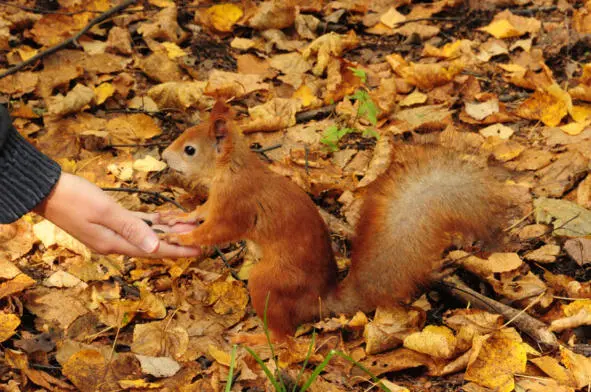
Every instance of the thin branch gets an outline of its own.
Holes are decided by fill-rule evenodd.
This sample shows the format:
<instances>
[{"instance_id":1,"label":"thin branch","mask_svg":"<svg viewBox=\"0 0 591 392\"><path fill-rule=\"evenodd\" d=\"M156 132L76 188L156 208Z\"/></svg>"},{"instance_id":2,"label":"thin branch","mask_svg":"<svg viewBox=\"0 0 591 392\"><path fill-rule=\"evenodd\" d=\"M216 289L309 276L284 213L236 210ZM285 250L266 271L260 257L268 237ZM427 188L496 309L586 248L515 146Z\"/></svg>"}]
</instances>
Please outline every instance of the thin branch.
<instances>
[{"instance_id":1,"label":"thin branch","mask_svg":"<svg viewBox=\"0 0 591 392\"><path fill-rule=\"evenodd\" d=\"M397 28L406 24L411 23L423 21L459 21L463 19L464 18L458 17L421 17L423 18L418 18L410 19L402 21L395 23L395 27Z\"/></svg>"},{"instance_id":2,"label":"thin branch","mask_svg":"<svg viewBox=\"0 0 591 392\"><path fill-rule=\"evenodd\" d=\"M146 147L161 146L165 146L171 143L169 142L151 142L153 143L149 143L139 144L141 143L133 144L112 144L104 146L107 148L113 148L134 147Z\"/></svg>"},{"instance_id":3,"label":"thin branch","mask_svg":"<svg viewBox=\"0 0 591 392\"><path fill-rule=\"evenodd\" d=\"M134 188L127 188L121 187L123 188L111 187L105 187L101 190L108 191L112 191L130 193L137 193L150 195L158 198L174 205L185 212L188 211L176 201L170 198L165 196L158 192L154 191L150 191L142 190Z\"/></svg>"},{"instance_id":4,"label":"thin branch","mask_svg":"<svg viewBox=\"0 0 591 392\"><path fill-rule=\"evenodd\" d=\"M85 27L76 34L68 39L48 49L43 51L32 57L20 63L9 69L0 75L0 79L17 72L30 64L32 64L41 59L62 49L71 44L76 42L82 36L95 25L102 22L110 17L114 14L126 8L138 0L125 0L124 2L106 11L90 21Z\"/></svg>"},{"instance_id":5,"label":"thin branch","mask_svg":"<svg viewBox=\"0 0 591 392\"><path fill-rule=\"evenodd\" d=\"M321 118L325 118L334 112L336 104L331 104L321 108L300 112L296 114L296 123L301 123L306 122L312 120L317 120Z\"/></svg>"},{"instance_id":6,"label":"thin branch","mask_svg":"<svg viewBox=\"0 0 591 392\"><path fill-rule=\"evenodd\" d=\"M101 11L89 10L83 10L70 12L66 12L46 10L39 8L28 7L16 4L14 4L4 1L0 1L0 5L16 8L21 10L34 13L45 14L58 15L71 16L80 14L85 13L101 13Z\"/></svg>"}]
</instances>

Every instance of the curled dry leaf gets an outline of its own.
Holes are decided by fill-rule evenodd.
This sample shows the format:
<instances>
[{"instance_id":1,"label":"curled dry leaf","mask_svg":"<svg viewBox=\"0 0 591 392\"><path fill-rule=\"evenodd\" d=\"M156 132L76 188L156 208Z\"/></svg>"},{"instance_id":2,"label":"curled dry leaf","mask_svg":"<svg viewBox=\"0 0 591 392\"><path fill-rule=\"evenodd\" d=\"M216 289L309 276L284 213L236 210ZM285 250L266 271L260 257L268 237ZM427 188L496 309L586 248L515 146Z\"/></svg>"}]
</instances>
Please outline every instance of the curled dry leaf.
<instances>
[{"instance_id":1,"label":"curled dry leaf","mask_svg":"<svg viewBox=\"0 0 591 392\"><path fill-rule=\"evenodd\" d=\"M325 70L328 65L330 58L334 56L340 56L345 51L354 48L359 42L355 33L352 29L347 35L340 35L333 32L320 36L309 45L302 53L305 60L309 58L314 54L316 54L316 63L312 71L315 75L320 76Z\"/></svg>"},{"instance_id":2,"label":"curled dry leaf","mask_svg":"<svg viewBox=\"0 0 591 392\"><path fill-rule=\"evenodd\" d=\"M43 220L33 226L33 231L35 235L43 244L47 248L56 245L68 249L77 254L82 256L85 260L90 260L91 254L90 250L86 246L66 232L52 223L48 220Z\"/></svg>"},{"instance_id":3,"label":"curled dry leaf","mask_svg":"<svg viewBox=\"0 0 591 392\"><path fill-rule=\"evenodd\" d=\"M538 33L541 28L541 22L535 18L529 18L516 15L507 10L505 10L497 14L489 25L478 29L487 32L497 38L505 38L518 37L528 33L535 35Z\"/></svg>"},{"instance_id":4,"label":"curled dry leaf","mask_svg":"<svg viewBox=\"0 0 591 392\"><path fill-rule=\"evenodd\" d=\"M177 7L166 7L153 16L152 21L144 22L138 27L137 32L145 38L159 39L165 41L178 42L180 38L184 35L183 31L178 24L177 19Z\"/></svg>"},{"instance_id":5,"label":"curled dry leaf","mask_svg":"<svg viewBox=\"0 0 591 392\"><path fill-rule=\"evenodd\" d=\"M48 101L48 113L57 116L62 116L80 111L85 107L92 102L95 97L95 93L92 89L81 84L77 84L66 96L59 96L51 97Z\"/></svg>"},{"instance_id":6,"label":"curled dry leaf","mask_svg":"<svg viewBox=\"0 0 591 392\"><path fill-rule=\"evenodd\" d=\"M183 110L193 107L200 109L204 109L214 103L212 98L204 95L204 91L207 84L206 82L195 81L193 82L169 82L157 85L151 88L148 92L149 97L155 101L160 108L177 108Z\"/></svg>"},{"instance_id":7,"label":"curled dry leaf","mask_svg":"<svg viewBox=\"0 0 591 392\"><path fill-rule=\"evenodd\" d=\"M263 76L254 74L242 74L217 70L213 70L210 75L205 89L205 93L212 96L235 97L241 97L255 91L269 89L269 85L263 82Z\"/></svg>"},{"instance_id":8,"label":"curled dry leaf","mask_svg":"<svg viewBox=\"0 0 591 392\"><path fill-rule=\"evenodd\" d=\"M363 334L366 344L365 350L367 354L376 354L400 346L407 336L419 330L423 321L423 314L414 309L408 311L401 307L388 308L378 307L373 320L365 325Z\"/></svg>"},{"instance_id":9,"label":"curled dry leaf","mask_svg":"<svg viewBox=\"0 0 591 392\"><path fill-rule=\"evenodd\" d=\"M241 128L245 133L262 131L263 132L275 131L295 125L296 121L295 115L302 105L300 99L274 98L263 104L249 109L249 118L241 121Z\"/></svg>"},{"instance_id":10,"label":"curled dry leaf","mask_svg":"<svg viewBox=\"0 0 591 392\"><path fill-rule=\"evenodd\" d=\"M151 156L148 155L143 158L137 160L133 162L133 169L142 172L155 172L164 170L168 166L165 162L158 160Z\"/></svg>"},{"instance_id":11,"label":"curled dry leaf","mask_svg":"<svg viewBox=\"0 0 591 392\"><path fill-rule=\"evenodd\" d=\"M272 0L268 1L265 1L259 4L254 14L248 22L249 26L256 30L279 29L283 29L293 25L297 14L295 0Z\"/></svg>"},{"instance_id":12,"label":"curled dry leaf","mask_svg":"<svg viewBox=\"0 0 591 392\"><path fill-rule=\"evenodd\" d=\"M161 321L135 325L133 335L132 352L148 356L167 356L173 358L180 358L187 350L189 342L189 336L186 329L175 325L165 320Z\"/></svg>"},{"instance_id":13,"label":"curled dry leaf","mask_svg":"<svg viewBox=\"0 0 591 392\"><path fill-rule=\"evenodd\" d=\"M456 339L452 331L448 328L444 326L438 326L428 325L420 332L416 332L408 336L404 340L404 347L438 358L449 359L454 356L456 348Z\"/></svg>"},{"instance_id":14,"label":"curled dry leaf","mask_svg":"<svg viewBox=\"0 0 591 392\"><path fill-rule=\"evenodd\" d=\"M0 278L10 279L17 275L9 276L16 270L20 273L16 267L10 268L1 265L8 264L13 265L8 261L13 261L30 252L36 240L36 238L33 232L31 223L25 219L21 219L11 224L0 225Z\"/></svg>"}]
</instances>

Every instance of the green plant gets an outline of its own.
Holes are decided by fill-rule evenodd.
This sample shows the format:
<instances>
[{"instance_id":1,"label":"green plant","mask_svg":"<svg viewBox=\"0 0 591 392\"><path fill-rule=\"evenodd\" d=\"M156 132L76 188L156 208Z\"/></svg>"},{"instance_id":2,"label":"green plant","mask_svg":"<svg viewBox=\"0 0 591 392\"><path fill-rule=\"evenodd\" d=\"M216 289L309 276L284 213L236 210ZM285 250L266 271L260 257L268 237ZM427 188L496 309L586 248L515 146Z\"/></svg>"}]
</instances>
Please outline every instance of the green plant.
<instances>
[{"instance_id":1,"label":"green plant","mask_svg":"<svg viewBox=\"0 0 591 392\"><path fill-rule=\"evenodd\" d=\"M359 88L351 95L346 96L345 99L353 100L358 103L357 112L350 124L355 124L359 118L365 118L371 125L375 127L377 123L377 117L379 113L379 109L370 97L366 88ZM342 126L332 125L325 130L321 142L327 146L329 150L333 152L338 150L338 144L343 137L349 134L356 133L361 133L363 137L373 137L377 139L379 135L373 128L369 128L362 130L349 126ZM353 68L348 68L365 84L367 76L364 70Z\"/></svg>"},{"instance_id":2,"label":"green plant","mask_svg":"<svg viewBox=\"0 0 591 392\"><path fill-rule=\"evenodd\" d=\"M297 389L301 379L311 357L315 343L316 337L315 329L312 334L312 339L304 362L299 372L294 386L290 392L306 392L320 374L325 368L333 357L338 356L346 360L366 373L381 390L385 392L391 392L391 390L381 383L371 372L358 362L354 360L349 356L337 350L331 350L322 362L315 367L310 376L305 382L301 388ZM255 360L263 370L266 376L274 387L276 392L288 392L284 382L280 375L277 379L268 367L256 353L250 348L245 346L244 348ZM271 341L267 321L267 314L269 293L266 298L263 320L264 331L270 348L272 358L275 362L277 370L279 367L273 345ZM229 373L228 381L226 385L226 392L228 392L231 379ZM232 363L233 365L234 350L233 348L232 357Z\"/></svg>"},{"instance_id":3,"label":"green plant","mask_svg":"<svg viewBox=\"0 0 591 392\"><path fill-rule=\"evenodd\" d=\"M236 367L235 361L237 345L235 343L232 348L230 363L230 365L227 380L225 390L225 392L230 392L232 387L234 371L235 365Z\"/></svg>"}]
</instances>

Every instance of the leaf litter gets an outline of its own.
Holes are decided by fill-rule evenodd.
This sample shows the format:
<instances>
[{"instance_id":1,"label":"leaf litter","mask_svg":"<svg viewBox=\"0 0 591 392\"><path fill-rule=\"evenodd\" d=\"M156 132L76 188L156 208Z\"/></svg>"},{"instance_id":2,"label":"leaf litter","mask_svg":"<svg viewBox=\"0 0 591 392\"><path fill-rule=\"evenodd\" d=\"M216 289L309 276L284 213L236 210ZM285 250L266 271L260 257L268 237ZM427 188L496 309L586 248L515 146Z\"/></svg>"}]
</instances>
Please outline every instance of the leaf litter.
<instances>
[{"instance_id":1,"label":"leaf litter","mask_svg":"<svg viewBox=\"0 0 591 392\"><path fill-rule=\"evenodd\" d=\"M301 328L294 347L276 346L277 364L268 345L253 347L270 370L279 366L286 378L295 380L305 359L304 378L334 349L344 352L380 379L392 391L570 391L586 389L591 383L591 366L585 329L591 324L589 215L591 189L587 174L591 150L591 56L588 50L591 3L569 1L493 2L429 1L347 1L179 2L151 0L136 4L94 27L73 46L47 56L19 72L0 78L0 101L9 107L18 131L67 170L103 186L139 189L153 193L112 193L124 207L148 212L170 209L163 195L191 208L204 193L167 172L159 154L183 129L200 121L212 104L211 93L234 96L247 141L270 160L269 168L286 176L314 196L334 236L340 269L348 268L347 240L357 219L364 188L390 164L391 139L409 134L464 131L465 141L514 173L512 180L522 191L523 218L511 224L512 248L478 256L456 250L448 255L484 294L508 304L545 323L561 342L560 350L547 350L493 309L462 308L437 291L429 291L409 308L378 309L375 313L328 319ZM223 247L224 262L215 254L202 260L151 260L96 255L63 231L32 213L13 224L0 226L0 331L3 389L12 391L47 390L222 390L232 366L235 390L270 388L270 383L255 359L239 347L233 363L231 337L240 332L262 331L262 321L252 312L245 283L234 279L225 262L244 280L257 256L253 250L236 243ZM13 4L0 4L0 73L68 38L116 4L113 0L41 2L19 0ZM367 390L368 375L340 357L332 358L310 390ZM319 333L313 345L311 327Z\"/></svg>"}]
</instances>

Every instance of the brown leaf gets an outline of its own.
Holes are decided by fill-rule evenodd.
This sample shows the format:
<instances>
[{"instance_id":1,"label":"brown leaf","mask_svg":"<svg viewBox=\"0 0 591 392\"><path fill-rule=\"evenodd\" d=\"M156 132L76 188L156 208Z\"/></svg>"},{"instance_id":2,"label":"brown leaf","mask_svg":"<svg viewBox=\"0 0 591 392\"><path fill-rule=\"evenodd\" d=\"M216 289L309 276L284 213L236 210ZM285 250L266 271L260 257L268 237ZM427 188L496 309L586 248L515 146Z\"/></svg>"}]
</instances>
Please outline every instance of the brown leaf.
<instances>
[{"instance_id":1,"label":"brown leaf","mask_svg":"<svg viewBox=\"0 0 591 392\"><path fill-rule=\"evenodd\" d=\"M297 14L294 0L289 0L285 1L281 0L271 0L269 1L265 1L259 4L254 14L248 22L249 25L256 30L279 29L283 29L293 25Z\"/></svg>"}]
</instances>

